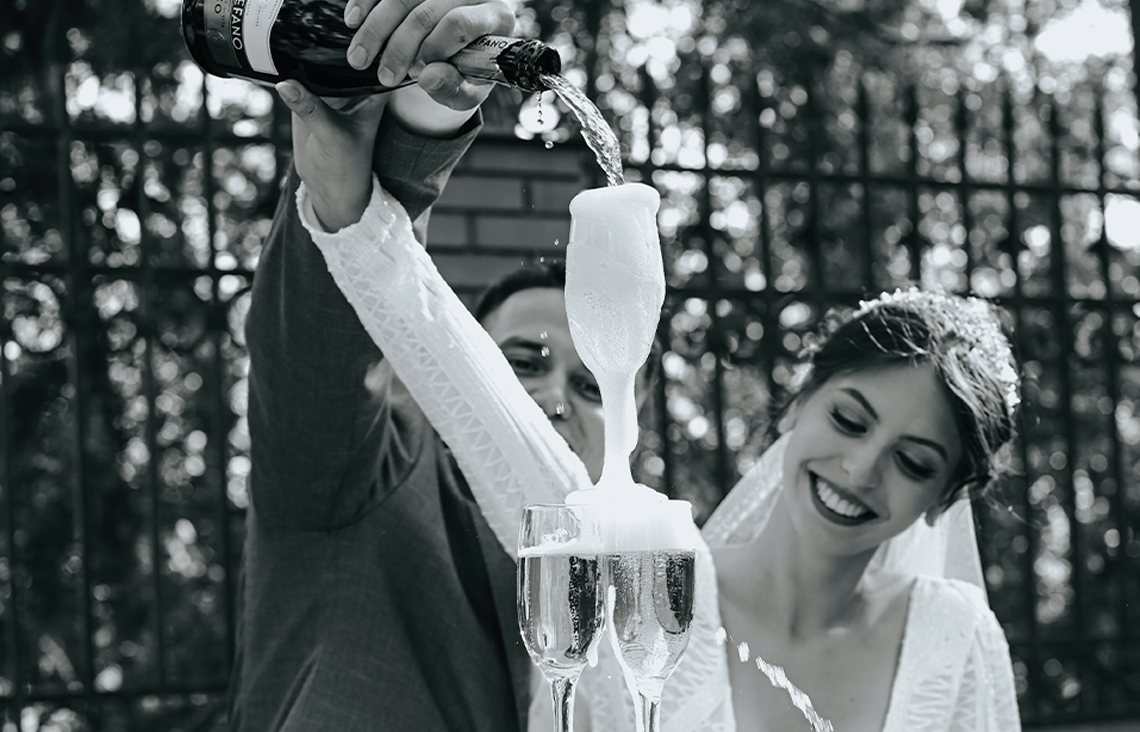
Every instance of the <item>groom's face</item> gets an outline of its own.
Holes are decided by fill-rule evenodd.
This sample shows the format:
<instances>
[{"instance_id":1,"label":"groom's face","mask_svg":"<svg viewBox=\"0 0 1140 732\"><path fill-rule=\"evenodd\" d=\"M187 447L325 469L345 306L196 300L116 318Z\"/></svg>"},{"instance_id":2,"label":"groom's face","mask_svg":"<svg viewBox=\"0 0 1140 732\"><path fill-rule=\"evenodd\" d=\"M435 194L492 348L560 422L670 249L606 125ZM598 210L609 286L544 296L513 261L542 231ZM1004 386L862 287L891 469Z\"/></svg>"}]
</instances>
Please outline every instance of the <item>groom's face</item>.
<instances>
[{"instance_id":1,"label":"groom's face","mask_svg":"<svg viewBox=\"0 0 1140 732\"><path fill-rule=\"evenodd\" d=\"M483 319L483 325L502 351L523 386L544 412L556 430L583 461L592 479L596 481L600 475L604 450L604 426L600 394L595 379L579 358L571 339L562 290L555 288L530 288L513 293Z\"/></svg>"}]
</instances>

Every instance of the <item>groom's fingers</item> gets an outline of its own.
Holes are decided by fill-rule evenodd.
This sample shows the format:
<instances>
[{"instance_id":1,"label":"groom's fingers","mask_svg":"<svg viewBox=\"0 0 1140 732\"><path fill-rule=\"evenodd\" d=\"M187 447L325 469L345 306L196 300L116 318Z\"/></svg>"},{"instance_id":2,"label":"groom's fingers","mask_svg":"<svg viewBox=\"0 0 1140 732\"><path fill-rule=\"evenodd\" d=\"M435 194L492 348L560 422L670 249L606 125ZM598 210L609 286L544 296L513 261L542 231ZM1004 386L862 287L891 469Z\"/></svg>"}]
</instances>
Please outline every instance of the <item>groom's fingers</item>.
<instances>
[{"instance_id":1,"label":"groom's fingers","mask_svg":"<svg viewBox=\"0 0 1140 732\"><path fill-rule=\"evenodd\" d=\"M317 96L295 81L284 81L275 85L275 89L283 101L293 114L309 123L324 123L329 121L329 115L333 113L326 104Z\"/></svg>"},{"instance_id":2,"label":"groom's fingers","mask_svg":"<svg viewBox=\"0 0 1140 732\"><path fill-rule=\"evenodd\" d=\"M360 25L354 36L347 52L347 59L350 65L357 69L365 68L374 61L389 42L392 34L400 24L413 16L420 22L432 25L438 20L439 15L432 16L431 7L424 11L423 6L441 0L384 0L378 3L374 0L353 0L361 7L363 15ZM381 78L381 84L392 85L401 80L397 78L390 81ZM425 35L430 29L429 27L424 30Z\"/></svg>"},{"instance_id":3,"label":"groom's fingers","mask_svg":"<svg viewBox=\"0 0 1140 732\"><path fill-rule=\"evenodd\" d=\"M504 3L497 0L491 0L472 5L466 4L455 7L443 15L439 21L419 42L416 60L421 64L446 60L478 38L487 35L512 35L516 22L514 14ZM406 29L402 25L393 36L393 43Z\"/></svg>"},{"instance_id":4,"label":"groom's fingers","mask_svg":"<svg viewBox=\"0 0 1140 732\"><path fill-rule=\"evenodd\" d=\"M453 66L446 62L429 63L419 74L417 82L436 102L456 110L470 110L480 105L487 96L492 86L490 82L483 83L470 80L465 77Z\"/></svg>"},{"instance_id":5,"label":"groom's fingers","mask_svg":"<svg viewBox=\"0 0 1140 732\"><path fill-rule=\"evenodd\" d=\"M426 64L445 60L481 36L492 34L505 35L514 29L514 14L503 3L496 0L425 0L394 30L380 58L379 72L382 76L387 69L391 78L401 79L413 68L419 68Z\"/></svg>"}]
</instances>

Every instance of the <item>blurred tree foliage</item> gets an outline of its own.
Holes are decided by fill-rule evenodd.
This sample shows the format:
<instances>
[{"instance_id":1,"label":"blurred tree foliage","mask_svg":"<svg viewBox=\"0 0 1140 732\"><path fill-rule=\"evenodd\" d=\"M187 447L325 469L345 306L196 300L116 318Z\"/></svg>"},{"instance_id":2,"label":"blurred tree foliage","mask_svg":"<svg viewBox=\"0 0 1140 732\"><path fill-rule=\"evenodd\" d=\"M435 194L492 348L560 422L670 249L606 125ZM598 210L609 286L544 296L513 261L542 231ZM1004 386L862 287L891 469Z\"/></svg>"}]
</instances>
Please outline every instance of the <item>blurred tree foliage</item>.
<instances>
[{"instance_id":1,"label":"blurred tree foliage","mask_svg":"<svg viewBox=\"0 0 1140 732\"><path fill-rule=\"evenodd\" d=\"M798 352L826 309L911 279L994 298L1005 306L1025 363L1023 437L1013 458L1021 477L978 513L992 601L1012 643L1026 721L1139 716L1140 650L1129 633L1140 606L1140 366L1140 138L1125 0L774 0L631 0L604 2L537 1L517 5L521 32L550 40L562 53L567 76L594 97L622 140L630 177L648 180L663 193L660 224L670 286L662 429L648 433L637 463L644 481L694 500L703 517L764 447L769 411L789 378ZM0 277L4 283L0 329L0 716L6 729L208 729L220 726L248 469L242 328L250 278L277 199L276 180L287 154L287 119L265 88L202 76L181 45L178 0L0 0ZM488 130L564 142L577 130L552 100L502 89L487 106ZM1098 28L1080 58L1066 58L1085 24Z\"/></svg>"}]
</instances>

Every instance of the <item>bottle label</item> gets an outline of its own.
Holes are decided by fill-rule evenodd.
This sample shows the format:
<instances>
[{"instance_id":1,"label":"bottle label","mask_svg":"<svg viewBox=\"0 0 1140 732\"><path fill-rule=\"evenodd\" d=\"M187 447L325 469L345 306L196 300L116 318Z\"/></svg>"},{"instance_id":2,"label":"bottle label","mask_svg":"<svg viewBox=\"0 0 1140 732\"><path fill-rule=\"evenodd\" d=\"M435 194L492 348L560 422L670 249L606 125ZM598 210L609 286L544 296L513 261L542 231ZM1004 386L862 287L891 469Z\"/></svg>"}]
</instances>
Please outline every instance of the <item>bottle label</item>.
<instances>
[{"instance_id":1,"label":"bottle label","mask_svg":"<svg viewBox=\"0 0 1140 732\"><path fill-rule=\"evenodd\" d=\"M270 50L270 35L284 0L209 0L205 5L205 21L207 44L211 57L218 63L238 71L249 70L272 75L278 75Z\"/></svg>"},{"instance_id":2,"label":"bottle label","mask_svg":"<svg viewBox=\"0 0 1140 732\"><path fill-rule=\"evenodd\" d=\"M275 75L278 73L270 51L270 37L273 26L284 0L233 0L234 6L243 5L244 9L241 19L241 27L247 60L254 71Z\"/></svg>"},{"instance_id":3,"label":"bottle label","mask_svg":"<svg viewBox=\"0 0 1140 732\"><path fill-rule=\"evenodd\" d=\"M509 83L498 64L497 60L500 54L509 47L520 42L517 38L497 36L483 36L459 51L448 60L456 66L465 77L505 83Z\"/></svg>"},{"instance_id":4,"label":"bottle label","mask_svg":"<svg viewBox=\"0 0 1140 732\"><path fill-rule=\"evenodd\" d=\"M208 0L205 4L205 23L207 48L210 56L216 63L233 70L241 70L242 66L230 41L230 8L231 0Z\"/></svg>"}]
</instances>

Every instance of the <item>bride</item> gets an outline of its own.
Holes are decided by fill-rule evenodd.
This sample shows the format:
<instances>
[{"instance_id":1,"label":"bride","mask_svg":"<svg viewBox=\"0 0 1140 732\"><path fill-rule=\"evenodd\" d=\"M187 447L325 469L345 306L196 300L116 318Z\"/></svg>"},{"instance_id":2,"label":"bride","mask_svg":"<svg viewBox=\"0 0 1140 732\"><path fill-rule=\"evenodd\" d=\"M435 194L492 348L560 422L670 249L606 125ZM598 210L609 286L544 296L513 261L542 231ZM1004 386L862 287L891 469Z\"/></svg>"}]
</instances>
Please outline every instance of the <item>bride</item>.
<instances>
[{"instance_id":1,"label":"bride","mask_svg":"<svg viewBox=\"0 0 1140 732\"><path fill-rule=\"evenodd\" d=\"M714 513L703 532L715 555L722 619L738 658L753 650L780 667L810 696L817 710L841 730L1014 730L1019 723L1007 644L985 598L970 509L1001 470L1004 450L1012 436L1019 386L1010 349L992 309L983 301L908 289L880 296L845 319L836 319L807 357L797 392L777 424L782 435ZM729 663L734 710L742 728L787 729L803 723L799 712L749 664Z\"/></svg>"},{"instance_id":2,"label":"bride","mask_svg":"<svg viewBox=\"0 0 1140 732\"><path fill-rule=\"evenodd\" d=\"M912 290L883 295L831 330L807 359L801 387L778 425L783 434L732 491L702 531L716 561L714 585L708 551L701 551L694 624L689 650L666 687L661 716L664 730L788 729L806 726L783 692L772 688L753 662L761 658L785 667L789 679L806 691L819 712L844 730L1013 730L1019 727L1010 661L1004 636L985 600L969 505L997 473L1003 449L1011 439L1018 382L1009 347L991 310L981 301ZM401 206L374 182L373 197L359 225L330 234L313 225L302 186L296 203L335 280L405 385L453 451L491 528L509 553L515 554L518 520L525 503L558 500L576 487L586 471L515 378L498 348L437 273ZM603 653L599 667L582 678L576 718L584 729L612 730L633 713L613 657Z\"/></svg>"}]
</instances>

